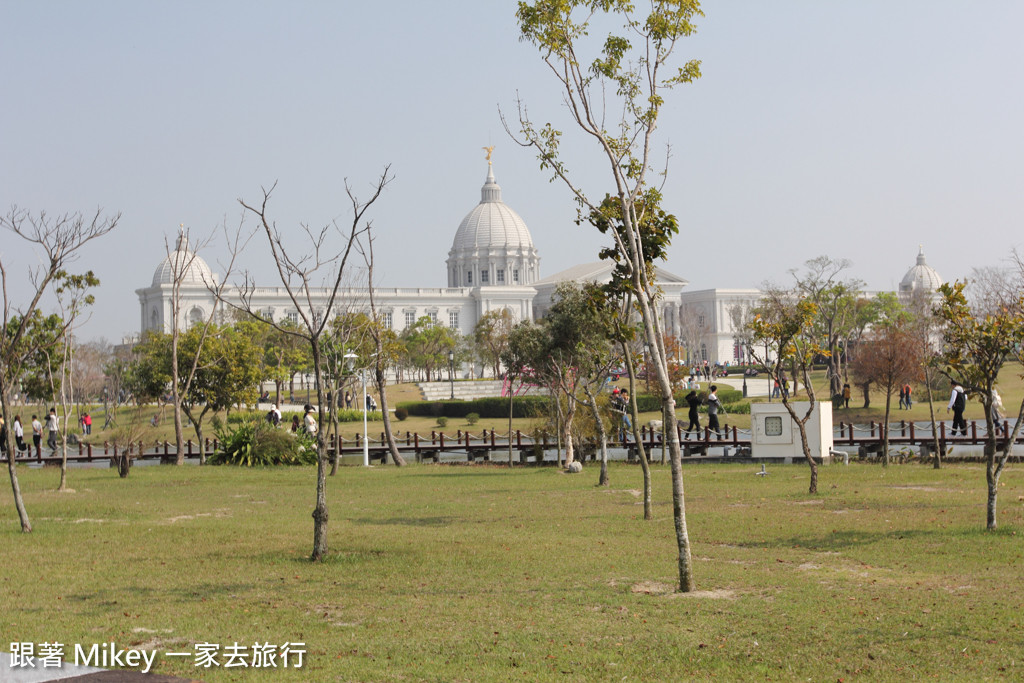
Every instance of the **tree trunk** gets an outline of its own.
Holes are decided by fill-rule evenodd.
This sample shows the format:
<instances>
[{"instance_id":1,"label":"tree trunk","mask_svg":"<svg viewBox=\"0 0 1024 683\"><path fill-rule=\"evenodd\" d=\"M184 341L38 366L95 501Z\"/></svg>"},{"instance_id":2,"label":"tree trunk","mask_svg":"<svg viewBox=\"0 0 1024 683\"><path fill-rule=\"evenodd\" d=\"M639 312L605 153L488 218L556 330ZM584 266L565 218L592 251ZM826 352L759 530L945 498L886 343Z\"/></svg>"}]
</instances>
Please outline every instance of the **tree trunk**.
<instances>
[{"instance_id":1,"label":"tree trunk","mask_svg":"<svg viewBox=\"0 0 1024 683\"><path fill-rule=\"evenodd\" d=\"M933 469L940 469L943 454L940 451L940 445L938 432L935 415L932 390L928 363L926 362L924 368L926 389L929 406L930 420L932 431L934 459L933 464Z\"/></svg>"},{"instance_id":2,"label":"tree trunk","mask_svg":"<svg viewBox=\"0 0 1024 683\"><path fill-rule=\"evenodd\" d=\"M317 429L317 469L316 502L312 516L314 520L314 536L313 549L310 559L314 562L324 561L328 551L328 543L327 536L329 515L326 496L326 483L328 459L323 429ZM311 344L318 397L319 415L319 423L323 424L322 375L322 370L319 344L317 339L311 339Z\"/></svg>"},{"instance_id":3,"label":"tree trunk","mask_svg":"<svg viewBox=\"0 0 1024 683\"><path fill-rule=\"evenodd\" d=\"M382 370L379 367L376 371L376 382L379 393L386 441L394 464L399 467L404 466L406 463L398 449L392 431L386 393L386 379Z\"/></svg>"},{"instance_id":4,"label":"tree trunk","mask_svg":"<svg viewBox=\"0 0 1024 683\"><path fill-rule=\"evenodd\" d=\"M883 466L887 467L889 463L889 423L891 408L891 398L892 392L890 387L886 394L886 401L884 415L884 421L880 428L882 431L882 460Z\"/></svg>"},{"instance_id":5,"label":"tree trunk","mask_svg":"<svg viewBox=\"0 0 1024 683\"><path fill-rule=\"evenodd\" d=\"M644 520L652 520L652 486L650 466L646 453L639 434L636 428L638 421L635 400L635 370L627 344L623 342L621 346L625 360L627 372L629 378L630 398L629 409L633 418L634 436L638 451L638 458L640 462L643 475L643 486ZM673 482L675 491L675 479L673 475ZM680 486L682 481L680 471ZM677 523L677 534L679 529Z\"/></svg>"},{"instance_id":6,"label":"tree trunk","mask_svg":"<svg viewBox=\"0 0 1024 683\"><path fill-rule=\"evenodd\" d=\"M809 487L809 494L817 494L818 491L817 486L818 468L816 463L811 455L807 438L805 422L797 421L796 421L801 438L801 442L803 453L811 471Z\"/></svg>"},{"instance_id":7,"label":"tree trunk","mask_svg":"<svg viewBox=\"0 0 1024 683\"><path fill-rule=\"evenodd\" d=\"M870 406L870 398L869 394L870 388L870 382L865 382L861 384L864 398L864 402L863 409L868 409Z\"/></svg>"},{"instance_id":8,"label":"tree trunk","mask_svg":"<svg viewBox=\"0 0 1024 683\"><path fill-rule=\"evenodd\" d=\"M601 451L600 470L598 486L609 486L607 460L607 434L603 420L599 412L596 398L587 384L584 384L583 389L588 399L588 404L598 432Z\"/></svg>"},{"instance_id":9,"label":"tree trunk","mask_svg":"<svg viewBox=\"0 0 1024 683\"><path fill-rule=\"evenodd\" d=\"M513 415L513 406L514 408L513 398L514 394L512 388L513 379L510 375L509 379L508 390L509 394L508 431L508 462L510 469L513 467L513 439L512 435Z\"/></svg>"}]
</instances>

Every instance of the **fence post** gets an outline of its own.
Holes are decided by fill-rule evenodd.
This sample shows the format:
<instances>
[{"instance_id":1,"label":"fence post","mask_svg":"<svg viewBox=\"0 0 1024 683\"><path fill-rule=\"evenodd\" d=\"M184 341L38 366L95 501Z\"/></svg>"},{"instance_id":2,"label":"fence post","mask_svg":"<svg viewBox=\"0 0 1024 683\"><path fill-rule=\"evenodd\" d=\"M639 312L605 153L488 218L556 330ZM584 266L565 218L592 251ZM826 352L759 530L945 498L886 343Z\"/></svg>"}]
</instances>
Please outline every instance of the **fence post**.
<instances>
[{"instance_id":1,"label":"fence post","mask_svg":"<svg viewBox=\"0 0 1024 683\"><path fill-rule=\"evenodd\" d=\"M972 419L971 424L971 436L972 442L977 442L977 428L976 421Z\"/></svg>"}]
</instances>

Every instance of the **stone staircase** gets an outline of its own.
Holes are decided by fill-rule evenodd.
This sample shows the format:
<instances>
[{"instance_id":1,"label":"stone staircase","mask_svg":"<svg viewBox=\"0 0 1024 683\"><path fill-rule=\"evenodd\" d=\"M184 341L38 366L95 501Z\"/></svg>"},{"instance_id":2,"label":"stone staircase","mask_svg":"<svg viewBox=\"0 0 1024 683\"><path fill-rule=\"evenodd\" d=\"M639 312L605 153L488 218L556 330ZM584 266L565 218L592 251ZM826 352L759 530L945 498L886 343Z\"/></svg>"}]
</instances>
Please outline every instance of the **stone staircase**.
<instances>
[{"instance_id":1,"label":"stone staircase","mask_svg":"<svg viewBox=\"0 0 1024 683\"><path fill-rule=\"evenodd\" d=\"M417 384L425 400L447 400L451 398L453 387L455 400L469 400L486 397L501 397L503 382L499 380L456 380L453 385L446 381L434 382L421 382Z\"/></svg>"}]
</instances>

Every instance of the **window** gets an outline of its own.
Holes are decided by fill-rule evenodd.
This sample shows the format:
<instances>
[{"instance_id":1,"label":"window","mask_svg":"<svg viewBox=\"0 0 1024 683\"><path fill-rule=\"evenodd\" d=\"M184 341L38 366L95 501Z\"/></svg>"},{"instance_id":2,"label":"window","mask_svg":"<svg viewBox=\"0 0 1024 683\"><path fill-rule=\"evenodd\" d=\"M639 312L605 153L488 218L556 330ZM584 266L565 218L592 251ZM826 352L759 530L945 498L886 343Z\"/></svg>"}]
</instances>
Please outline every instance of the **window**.
<instances>
[{"instance_id":1,"label":"window","mask_svg":"<svg viewBox=\"0 0 1024 683\"><path fill-rule=\"evenodd\" d=\"M700 314L698 317L698 322L697 320L698 327L702 328L705 327L705 318L704 314Z\"/></svg>"},{"instance_id":2,"label":"window","mask_svg":"<svg viewBox=\"0 0 1024 683\"><path fill-rule=\"evenodd\" d=\"M449 328L452 330L458 330L459 326L459 311L449 311Z\"/></svg>"},{"instance_id":3,"label":"window","mask_svg":"<svg viewBox=\"0 0 1024 683\"><path fill-rule=\"evenodd\" d=\"M505 269L498 269L496 272L496 282L499 284L504 284L505 280Z\"/></svg>"},{"instance_id":4,"label":"window","mask_svg":"<svg viewBox=\"0 0 1024 683\"><path fill-rule=\"evenodd\" d=\"M297 311L294 310L287 312L286 317L289 322L296 324L298 324L299 320L299 316Z\"/></svg>"},{"instance_id":5,"label":"window","mask_svg":"<svg viewBox=\"0 0 1024 683\"><path fill-rule=\"evenodd\" d=\"M415 311L405 311L404 315L405 321L405 327L408 328L412 327L415 323L416 319L415 315Z\"/></svg>"},{"instance_id":6,"label":"window","mask_svg":"<svg viewBox=\"0 0 1024 683\"><path fill-rule=\"evenodd\" d=\"M519 282L519 270L517 269L513 269L512 273L512 277L513 283L518 284Z\"/></svg>"},{"instance_id":7,"label":"window","mask_svg":"<svg viewBox=\"0 0 1024 683\"><path fill-rule=\"evenodd\" d=\"M473 282L472 271L468 271L467 274L467 284L472 286Z\"/></svg>"},{"instance_id":8,"label":"window","mask_svg":"<svg viewBox=\"0 0 1024 683\"><path fill-rule=\"evenodd\" d=\"M393 314L390 312L385 312L382 316L382 322L385 329L391 330L393 325Z\"/></svg>"},{"instance_id":9,"label":"window","mask_svg":"<svg viewBox=\"0 0 1024 683\"><path fill-rule=\"evenodd\" d=\"M489 280L489 274L487 270L482 270L480 280L481 285L488 284Z\"/></svg>"},{"instance_id":10,"label":"window","mask_svg":"<svg viewBox=\"0 0 1024 683\"><path fill-rule=\"evenodd\" d=\"M765 436L782 436L782 418L779 416L765 416L764 429Z\"/></svg>"},{"instance_id":11,"label":"window","mask_svg":"<svg viewBox=\"0 0 1024 683\"><path fill-rule=\"evenodd\" d=\"M436 311L432 311L427 313L427 315L429 318L431 325L436 325L437 323L437 313Z\"/></svg>"}]
</instances>

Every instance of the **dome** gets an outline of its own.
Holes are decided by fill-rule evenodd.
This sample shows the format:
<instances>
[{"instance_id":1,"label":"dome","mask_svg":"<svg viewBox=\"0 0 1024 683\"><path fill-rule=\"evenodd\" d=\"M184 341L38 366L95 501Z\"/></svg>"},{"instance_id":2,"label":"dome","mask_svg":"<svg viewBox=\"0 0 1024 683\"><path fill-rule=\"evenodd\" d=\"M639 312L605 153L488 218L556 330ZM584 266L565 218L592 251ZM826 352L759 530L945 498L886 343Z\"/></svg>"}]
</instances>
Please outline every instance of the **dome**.
<instances>
[{"instance_id":1,"label":"dome","mask_svg":"<svg viewBox=\"0 0 1024 683\"><path fill-rule=\"evenodd\" d=\"M495 180L492 169L489 165L487 178L481 190L481 201L462 221L455 236L452 251L459 250L516 247L533 248L533 241L528 229L522 218L502 201L501 189Z\"/></svg>"},{"instance_id":2,"label":"dome","mask_svg":"<svg viewBox=\"0 0 1024 683\"><path fill-rule=\"evenodd\" d=\"M168 255L155 270L151 286L156 286L173 284L175 277L175 273L179 273L184 269L181 279L181 285L205 286L216 282L216 277L205 261L199 256L188 249L187 240L183 234L179 233L174 252Z\"/></svg>"},{"instance_id":3,"label":"dome","mask_svg":"<svg viewBox=\"0 0 1024 683\"><path fill-rule=\"evenodd\" d=\"M470 211L460 223L447 259L448 283L450 287L505 286L529 285L539 279L539 258L530 233L523 219L502 201L501 189L495 180L491 164L488 160L488 173L481 191L481 199L478 205Z\"/></svg>"},{"instance_id":4,"label":"dome","mask_svg":"<svg viewBox=\"0 0 1024 683\"><path fill-rule=\"evenodd\" d=\"M922 247L917 257L915 266L911 267L904 276L899 286L899 291L906 293L917 291L923 291L932 292L936 291L943 281L937 271L926 263Z\"/></svg>"}]
</instances>

